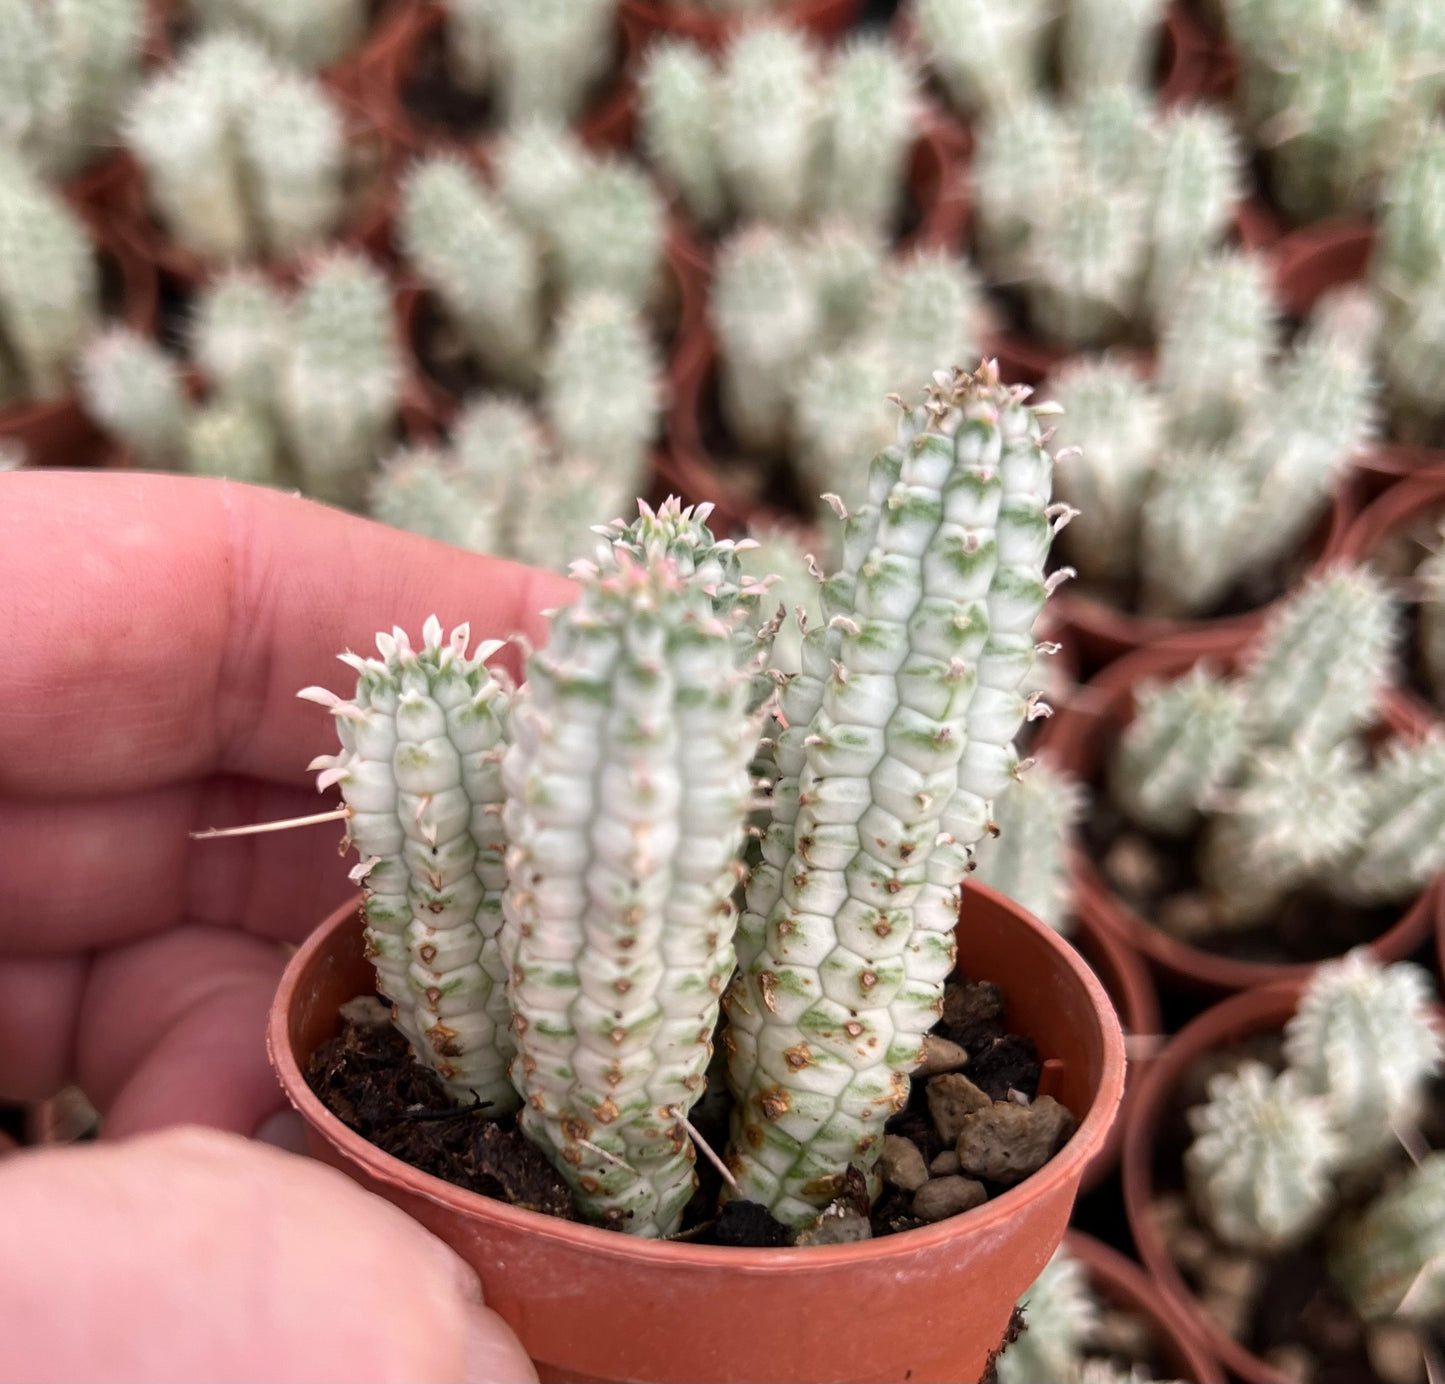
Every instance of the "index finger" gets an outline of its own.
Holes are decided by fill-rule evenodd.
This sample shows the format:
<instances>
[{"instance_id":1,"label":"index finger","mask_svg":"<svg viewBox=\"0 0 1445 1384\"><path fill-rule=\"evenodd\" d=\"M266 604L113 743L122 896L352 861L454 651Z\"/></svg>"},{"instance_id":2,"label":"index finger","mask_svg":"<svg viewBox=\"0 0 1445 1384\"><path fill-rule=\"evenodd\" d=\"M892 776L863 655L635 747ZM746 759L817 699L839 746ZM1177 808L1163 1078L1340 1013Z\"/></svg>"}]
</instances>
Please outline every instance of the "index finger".
<instances>
[{"instance_id":1,"label":"index finger","mask_svg":"<svg viewBox=\"0 0 1445 1384\"><path fill-rule=\"evenodd\" d=\"M0 647L0 792L16 796L76 797L132 791L219 772L304 784L308 759L335 746L330 719L295 698L298 688L316 683L344 688L349 676L333 661L342 650L369 651L377 631L398 625L416 635L427 616L437 614L446 629L469 622L473 641L519 632L540 640L546 625L541 610L571 600L571 583L549 573L463 552L289 495L230 482L166 475L34 471L0 477Z\"/></svg>"}]
</instances>

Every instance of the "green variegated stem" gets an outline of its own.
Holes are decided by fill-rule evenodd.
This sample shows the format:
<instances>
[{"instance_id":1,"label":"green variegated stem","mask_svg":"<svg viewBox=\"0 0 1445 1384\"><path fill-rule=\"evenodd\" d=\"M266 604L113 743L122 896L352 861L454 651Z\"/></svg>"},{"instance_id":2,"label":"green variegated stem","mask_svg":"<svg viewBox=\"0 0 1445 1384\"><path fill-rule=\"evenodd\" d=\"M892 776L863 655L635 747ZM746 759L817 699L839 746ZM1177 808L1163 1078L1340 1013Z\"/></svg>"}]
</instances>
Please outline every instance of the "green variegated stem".
<instances>
[{"instance_id":1,"label":"green variegated stem","mask_svg":"<svg viewBox=\"0 0 1445 1384\"><path fill-rule=\"evenodd\" d=\"M1020 392L1001 387L991 366L976 375L941 376L925 407L903 417L898 442L873 460L867 504L847 522L843 569L824 585L824 611L830 623L804 640L804 673L785 690L784 712L795 733L787 695L822 684L822 700L803 737L791 855L781 870L770 862L750 903L750 944L761 945L728 994L730 1081L737 1104L729 1159L741 1196L762 1202L784 1223L804 1224L836 1195L850 1163L870 1170L879 1155L884 1121L901 1105L953 965L952 935L968 850L950 834L946 815L961 794L960 763L981 668L992 680L978 722L980 754L969 771L970 794L1009 756L991 738L1013 723L1004 672L1044 593L1036 578L1024 582L1037 537L1032 506L1043 467L1040 425ZM786 840L791 795L778 793L773 822ZM759 930L757 909L776 885L781 893ZM1012 689L1033 658L1031 641ZM997 642L990 644L991 613L999 625Z\"/></svg>"},{"instance_id":2,"label":"green variegated stem","mask_svg":"<svg viewBox=\"0 0 1445 1384\"><path fill-rule=\"evenodd\" d=\"M480 1101L489 1115L504 1114L519 1103L506 1071L512 1047L498 938L505 873L500 764L508 697L484 663L501 645L484 642L468 657L468 626L459 626L446 643L434 616L425 623L423 648L414 651L402 630L376 637L381 659L341 656L358 674L357 693L350 702L314 686L300 694L332 709L343 751L315 760L321 788L337 783L351 812L348 835L362 859L352 874L364 887L365 938L382 993L393 1002L393 1018L421 1061L437 1072L454 1098Z\"/></svg>"},{"instance_id":3,"label":"green variegated stem","mask_svg":"<svg viewBox=\"0 0 1445 1384\"><path fill-rule=\"evenodd\" d=\"M512 706L513 745L504 762L509 877L503 938L518 1054L512 1074L525 1099L521 1126L552 1158L588 1216L645 1237L672 1234L694 1189L694 1153L683 1120L703 1090L721 993L734 966L732 904L751 788L747 765L757 740L759 715L747 709L750 670L736 666L733 624L714 615L709 597L663 557L640 567L626 551L617 551L604 572L578 563L581 599L557 617L548 646L529 660L527 682Z\"/></svg>"}]
</instances>

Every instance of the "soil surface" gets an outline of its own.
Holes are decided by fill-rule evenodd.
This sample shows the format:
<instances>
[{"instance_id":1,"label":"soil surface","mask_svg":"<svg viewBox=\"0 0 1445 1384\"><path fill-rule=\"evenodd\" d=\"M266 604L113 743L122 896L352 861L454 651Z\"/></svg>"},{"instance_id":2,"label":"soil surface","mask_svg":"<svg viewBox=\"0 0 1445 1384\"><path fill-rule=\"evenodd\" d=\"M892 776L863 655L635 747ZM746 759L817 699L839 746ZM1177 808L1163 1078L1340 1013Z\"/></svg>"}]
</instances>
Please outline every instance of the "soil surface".
<instances>
[{"instance_id":1,"label":"soil surface","mask_svg":"<svg viewBox=\"0 0 1445 1384\"><path fill-rule=\"evenodd\" d=\"M1155 1161L1155 1213L1172 1257L1209 1316L1245 1347L1291 1377L1313 1384L1425 1384L1424 1341L1439 1355L1445 1351L1445 1332L1438 1328L1428 1337L1399 1324L1366 1325L1330 1281L1326 1265L1331 1238L1346 1216L1365 1205L1407 1165L1403 1151L1384 1166L1343 1189L1338 1212L1320 1232L1298 1249L1272 1256L1243 1253L1221 1245L1199 1219L1183 1193L1182 1158L1190 1140L1186 1111L1203 1100L1208 1077L1249 1060L1263 1061L1277 1069L1282 1065L1281 1038L1275 1033L1206 1054L1182 1082L1160 1128ZM1420 1133L1431 1147L1441 1147L1445 1136L1445 1082L1436 1082Z\"/></svg>"},{"instance_id":2,"label":"soil surface","mask_svg":"<svg viewBox=\"0 0 1445 1384\"><path fill-rule=\"evenodd\" d=\"M1096 782L1092 810L1081 825L1086 849L1110 887L1143 919L1181 942L1218 955L1255 963L1310 963L1338 956L1356 946L1374 941L1399 920L1405 906L1360 907L1303 889L1289 896L1273 916L1246 929L1222 928L1196 870L1201 833L1179 840L1153 836L1130 823Z\"/></svg>"},{"instance_id":3,"label":"soil surface","mask_svg":"<svg viewBox=\"0 0 1445 1384\"><path fill-rule=\"evenodd\" d=\"M1032 1040L1006 1030L1006 997L995 984L955 981L947 987L943 1016L930 1037L924 1075L914 1078L908 1105L887 1123L883 1193L870 1208L863 1173L850 1167L843 1192L816 1226L795 1235L756 1203L731 1201L718 1208L721 1178L706 1158L697 1159L698 1189L688 1206L678 1238L695 1243L758 1247L849 1242L905 1231L966 1211L1022 1180L1050 1159L1074 1132L1076 1118L1050 1097L1038 1095L1042 1067ZM310 1087L339 1120L385 1151L432 1175L486 1196L567 1219L578 1219L568 1188L514 1119L487 1120L483 1110L455 1107L436 1076L413 1060L406 1040L386 1020L382 1004L355 1000L343 1010L340 1032L314 1052L305 1074ZM692 1121L711 1148L723 1149L732 1107L714 1067L708 1092L691 1113Z\"/></svg>"}]
</instances>

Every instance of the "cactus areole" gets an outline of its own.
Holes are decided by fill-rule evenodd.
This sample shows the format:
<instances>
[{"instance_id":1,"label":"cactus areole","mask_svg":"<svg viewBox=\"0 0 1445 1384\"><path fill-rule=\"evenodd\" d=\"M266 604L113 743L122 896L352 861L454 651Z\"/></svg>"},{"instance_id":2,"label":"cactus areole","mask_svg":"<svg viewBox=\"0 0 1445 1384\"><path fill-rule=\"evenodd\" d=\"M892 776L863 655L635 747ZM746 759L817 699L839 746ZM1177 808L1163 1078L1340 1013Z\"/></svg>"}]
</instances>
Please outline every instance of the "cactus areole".
<instances>
[{"instance_id":1,"label":"cactus areole","mask_svg":"<svg viewBox=\"0 0 1445 1384\"><path fill-rule=\"evenodd\" d=\"M1023 720L1046 710L1020 688L1036 654L1030 630L1058 576L1043 573L1052 536L1071 511L1050 501L1053 463L1041 414L987 362L976 372L942 372L870 467L867 502L846 521L842 566L821 585L825 622L805 631L801 672L766 672L777 627L764 581L741 574L736 548L676 501L600 529L596 560L573 564L580 598L556 616L547 646L530 654L520 690L485 666L498 644L469 649L466 626L447 639L432 618L415 650L400 631L378 637L380 659L344 658L360 677L353 700L308 688L335 716L343 752L318 760L321 786L340 785L358 853L368 951L397 1026L457 1099L496 1116L518 1108L521 1129L548 1154L589 1219L649 1237L674 1234L696 1186L691 1108L704 1092L719 1016L734 1111L726 1194L761 1203L784 1225L806 1227L841 1193L850 1167L863 1172L873 1192L885 1121L903 1106L955 964L954 931L972 846L993 828L992 803L1019 770L1012 740Z\"/></svg>"}]
</instances>

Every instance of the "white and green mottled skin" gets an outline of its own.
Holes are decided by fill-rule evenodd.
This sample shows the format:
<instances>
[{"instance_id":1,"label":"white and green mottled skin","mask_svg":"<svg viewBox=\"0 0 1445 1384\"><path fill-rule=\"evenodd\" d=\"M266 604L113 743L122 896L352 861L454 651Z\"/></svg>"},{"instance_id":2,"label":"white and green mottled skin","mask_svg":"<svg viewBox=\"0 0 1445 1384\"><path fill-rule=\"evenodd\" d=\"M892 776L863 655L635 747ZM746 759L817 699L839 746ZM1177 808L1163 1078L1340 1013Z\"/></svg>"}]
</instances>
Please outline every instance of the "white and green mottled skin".
<instances>
[{"instance_id":1,"label":"white and green mottled skin","mask_svg":"<svg viewBox=\"0 0 1445 1384\"><path fill-rule=\"evenodd\" d=\"M1100 1322L1100 1308L1092 1291L1084 1265L1061 1247L1017 1303L1025 1315L1026 1331L1004 1349L997 1361L998 1384L1043 1384L1047 1381L1068 1381L1077 1377L1088 1345Z\"/></svg>"},{"instance_id":2,"label":"white and green mottled skin","mask_svg":"<svg viewBox=\"0 0 1445 1384\"><path fill-rule=\"evenodd\" d=\"M1370 1163L1395 1143L1396 1131L1412 1127L1421 1110L1428 1082L1442 1067L1442 1040L1431 1016L1433 989L1428 972L1408 962L1382 965L1363 947L1317 968L1285 1030L1284 1056L1308 1094L1324 1097L1343 1142L1342 1165L1352 1168Z\"/></svg>"},{"instance_id":3,"label":"white and green mottled skin","mask_svg":"<svg viewBox=\"0 0 1445 1384\"><path fill-rule=\"evenodd\" d=\"M434 616L425 623L422 648L414 651L402 630L376 637L380 659L341 656L359 674L356 695L348 702L319 687L299 694L332 709L342 752L315 760L321 789L337 783L351 812L347 837L362 859L352 875L363 884L366 949L376 968L379 990L393 1002L394 1023L408 1038L418 1059L436 1072L454 1098L479 1102L490 1116L514 1110L520 1100L506 1073L513 1046L499 944L505 876L501 757L505 745L508 695L484 664L501 645L483 642L468 656L469 628L460 625L446 642Z\"/></svg>"},{"instance_id":4,"label":"white and green mottled skin","mask_svg":"<svg viewBox=\"0 0 1445 1384\"><path fill-rule=\"evenodd\" d=\"M579 601L556 618L548 645L528 660L528 680L511 707L514 742L504 761L509 874L502 942L518 1052L512 1076L524 1098L522 1127L550 1156L588 1216L645 1237L673 1234L695 1186L694 1151L683 1120L703 1091L720 996L733 967L734 893L751 788L748 765L758 734L758 715L748 709L749 670L736 667L733 623L714 614L711 599L662 556L640 565L618 552L605 572L574 566L583 589Z\"/></svg>"},{"instance_id":5,"label":"white and green mottled skin","mask_svg":"<svg viewBox=\"0 0 1445 1384\"><path fill-rule=\"evenodd\" d=\"M1332 1126L1326 1100L1306 1093L1296 1075L1288 1070L1277 1076L1260 1062L1245 1062L1236 1072L1217 1075L1207 1085L1208 1102L1191 1110L1188 1117L1195 1138L1183 1159L1188 1189L1207 1225L1224 1244L1248 1250L1275 1251L1298 1244L1319 1222L1333 1203L1335 1190L1330 1177L1340 1154L1340 1140Z\"/></svg>"},{"instance_id":6,"label":"white and green mottled skin","mask_svg":"<svg viewBox=\"0 0 1445 1384\"><path fill-rule=\"evenodd\" d=\"M1433 1152L1407 1174L1397 1186L1373 1203L1340 1237L1330 1259L1331 1274L1362 1317L1371 1323L1395 1318L1423 1324L1438 1320L1445 1311L1445 1152Z\"/></svg>"},{"instance_id":7,"label":"white and green mottled skin","mask_svg":"<svg viewBox=\"0 0 1445 1384\"><path fill-rule=\"evenodd\" d=\"M843 569L824 586L826 625L804 639L803 671L784 688L781 705L788 727L777 743L780 778L761 866L749 884L740 933L741 967L727 998L729 1079L737 1105L728 1159L741 1196L763 1203L784 1224L806 1224L836 1195L848 1165L874 1168L886 1119L902 1104L954 961L953 934L969 846L987 830L989 801L1015 770L1011 738L1027 709L1016 690L1034 655L1030 628L1046 594L1041 568L1053 527L1046 516L1049 458L1037 413L986 364L977 375L943 375L925 407L904 416L897 442L872 462L868 503L848 523Z\"/></svg>"}]
</instances>

